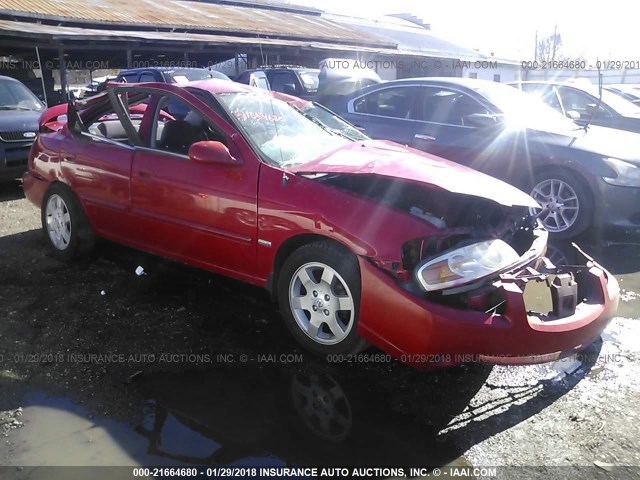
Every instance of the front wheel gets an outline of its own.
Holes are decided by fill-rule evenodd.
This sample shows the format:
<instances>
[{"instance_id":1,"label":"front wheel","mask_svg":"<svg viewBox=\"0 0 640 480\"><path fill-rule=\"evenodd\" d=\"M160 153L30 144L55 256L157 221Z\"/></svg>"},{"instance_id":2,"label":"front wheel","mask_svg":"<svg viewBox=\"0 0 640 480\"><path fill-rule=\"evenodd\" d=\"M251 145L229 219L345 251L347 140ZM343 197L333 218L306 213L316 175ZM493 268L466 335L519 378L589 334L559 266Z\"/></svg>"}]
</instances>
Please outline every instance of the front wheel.
<instances>
[{"instance_id":1,"label":"front wheel","mask_svg":"<svg viewBox=\"0 0 640 480\"><path fill-rule=\"evenodd\" d=\"M365 348L368 343L357 335L357 326L360 297L360 277L357 259L354 255L340 247L329 242L317 242L300 247L285 261L278 279L278 296L279 306L287 326L299 343L308 350L319 355L336 354L354 354Z\"/></svg>"},{"instance_id":2,"label":"front wheel","mask_svg":"<svg viewBox=\"0 0 640 480\"><path fill-rule=\"evenodd\" d=\"M535 185L531 192L531 196L542 206L542 211L531 209L532 216L538 213L538 217L546 229L556 238L568 238L573 237L581 233L590 225L592 212L592 197L582 183L571 175L561 171L549 171L536 176Z\"/></svg>"},{"instance_id":3,"label":"front wheel","mask_svg":"<svg viewBox=\"0 0 640 480\"><path fill-rule=\"evenodd\" d=\"M47 191L43 199L41 215L42 225L46 240L55 256L66 261L88 254L93 247L95 239L93 232L80 203L68 187L54 183Z\"/></svg>"}]
</instances>

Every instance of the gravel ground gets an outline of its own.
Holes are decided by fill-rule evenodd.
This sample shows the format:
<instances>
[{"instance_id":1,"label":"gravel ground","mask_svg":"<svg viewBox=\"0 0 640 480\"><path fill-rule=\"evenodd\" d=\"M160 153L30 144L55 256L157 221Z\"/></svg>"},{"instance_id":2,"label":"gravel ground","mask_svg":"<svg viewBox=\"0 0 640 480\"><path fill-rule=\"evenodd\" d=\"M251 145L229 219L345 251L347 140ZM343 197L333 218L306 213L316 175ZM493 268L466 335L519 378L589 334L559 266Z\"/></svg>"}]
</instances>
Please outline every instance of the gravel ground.
<instances>
[{"instance_id":1,"label":"gravel ground","mask_svg":"<svg viewBox=\"0 0 640 480\"><path fill-rule=\"evenodd\" d=\"M609 475L613 478L639 478L640 468L621 471L618 466L640 466L640 434L638 406L640 387L640 250L636 244L615 247L600 245L600 253L612 252L614 271L626 292L619 314L600 341L587 349L574 373L564 375L567 363L522 367L471 365L423 373L380 358L374 349L363 363L344 365L322 363L297 349L265 291L102 241L88 260L67 265L52 258L43 245L38 211L23 198L19 184L0 185L0 465L17 466L54 465L227 464L257 457L276 465L381 465L526 466L589 467L586 476ZM0 470L1 478L34 478L28 467ZM330 400L313 413L299 399L311 394ZM167 437L181 439L182 447L173 445ZM138 265L144 267L145 275L135 275Z\"/></svg>"}]
</instances>

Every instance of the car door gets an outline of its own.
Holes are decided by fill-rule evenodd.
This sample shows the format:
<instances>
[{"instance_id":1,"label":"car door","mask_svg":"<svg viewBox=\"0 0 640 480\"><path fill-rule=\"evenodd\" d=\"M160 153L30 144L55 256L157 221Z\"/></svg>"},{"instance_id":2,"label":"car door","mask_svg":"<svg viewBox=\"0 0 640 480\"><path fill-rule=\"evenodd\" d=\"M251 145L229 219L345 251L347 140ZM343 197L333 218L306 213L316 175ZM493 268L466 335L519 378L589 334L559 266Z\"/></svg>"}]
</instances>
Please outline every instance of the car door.
<instances>
[{"instance_id":1,"label":"car door","mask_svg":"<svg viewBox=\"0 0 640 480\"><path fill-rule=\"evenodd\" d=\"M416 106L420 103L421 93L419 86L394 86L382 87L350 101L347 108L349 112L344 115L347 120L371 138L392 140L400 144L413 145L413 131L415 127Z\"/></svg>"},{"instance_id":2,"label":"car door","mask_svg":"<svg viewBox=\"0 0 640 480\"><path fill-rule=\"evenodd\" d=\"M92 224L97 231L110 237L127 238L131 235L131 225L128 221L131 203L130 178L135 142L130 135L140 123L141 119L126 115L113 103L115 99L105 95L91 111L98 113L83 115L84 125L75 120L77 113L74 107L68 112L69 128L73 133L72 141L64 142L61 150L63 175L82 202Z\"/></svg>"},{"instance_id":3,"label":"car door","mask_svg":"<svg viewBox=\"0 0 640 480\"><path fill-rule=\"evenodd\" d=\"M179 96L158 91L148 109L145 119L148 129L145 133L145 146L135 149L131 177L132 211L139 224L140 242L149 249L183 261L209 267L244 279L254 271L256 262L257 212L257 188L259 165L257 158L244 156L234 140L238 133L201 100L184 90ZM196 162L188 156L189 146L201 141L222 141L236 159L239 166L233 166ZM181 113L188 111L184 118L179 119L172 115L171 108L177 108Z\"/></svg>"},{"instance_id":4,"label":"car door","mask_svg":"<svg viewBox=\"0 0 640 480\"><path fill-rule=\"evenodd\" d=\"M490 106L463 89L459 89L432 85L422 87L422 94L412 132L411 145L420 150L454 161L495 176L501 176L501 166L495 161L495 157L502 154L503 142L496 141L502 129L497 121L493 126L490 121L494 112Z\"/></svg>"}]
</instances>

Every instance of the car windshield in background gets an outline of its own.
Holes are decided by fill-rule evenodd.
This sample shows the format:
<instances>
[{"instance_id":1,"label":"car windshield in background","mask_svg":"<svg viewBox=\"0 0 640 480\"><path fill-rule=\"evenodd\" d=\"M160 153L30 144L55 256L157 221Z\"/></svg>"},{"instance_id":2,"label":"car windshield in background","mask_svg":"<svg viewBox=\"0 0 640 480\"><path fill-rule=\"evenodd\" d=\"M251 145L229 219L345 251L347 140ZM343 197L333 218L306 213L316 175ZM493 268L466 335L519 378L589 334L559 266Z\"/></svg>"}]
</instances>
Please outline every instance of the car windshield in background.
<instances>
[{"instance_id":1,"label":"car windshield in background","mask_svg":"<svg viewBox=\"0 0 640 480\"><path fill-rule=\"evenodd\" d=\"M319 81L319 72L315 71L304 71L299 73L300 78L303 83L306 90L311 91L315 91L318 89Z\"/></svg>"},{"instance_id":2,"label":"car windshield in background","mask_svg":"<svg viewBox=\"0 0 640 480\"><path fill-rule=\"evenodd\" d=\"M607 90L603 89L602 94L602 102L623 116L640 116L640 108L632 102L623 98L620 96ZM599 92L597 87L589 87L584 90L594 97L599 98Z\"/></svg>"},{"instance_id":3,"label":"car windshield in background","mask_svg":"<svg viewBox=\"0 0 640 480\"><path fill-rule=\"evenodd\" d=\"M368 137L351 125L326 108L314 102L307 105L302 111L306 114L318 120L334 132L338 132L347 136L354 141L367 140Z\"/></svg>"},{"instance_id":4,"label":"car windshield in background","mask_svg":"<svg viewBox=\"0 0 640 480\"><path fill-rule=\"evenodd\" d=\"M516 88L500 84L487 84L483 84L471 87L477 92L496 106L504 115L507 125L515 128L540 126L544 128L564 131L578 128L577 124L552 108L539 99Z\"/></svg>"},{"instance_id":5,"label":"car windshield in background","mask_svg":"<svg viewBox=\"0 0 640 480\"><path fill-rule=\"evenodd\" d=\"M38 98L33 93L20 83L9 79L0 79L0 110L15 110L36 111L40 111L44 109L44 107Z\"/></svg>"},{"instance_id":6,"label":"car windshield in background","mask_svg":"<svg viewBox=\"0 0 640 480\"><path fill-rule=\"evenodd\" d=\"M173 82L179 84L183 84L188 82L213 78L226 80L230 80L227 76L219 72L210 70L193 68L191 69L168 71L164 72L164 75Z\"/></svg>"},{"instance_id":7,"label":"car windshield in background","mask_svg":"<svg viewBox=\"0 0 640 480\"><path fill-rule=\"evenodd\" d=\"M286 103L272 98L269 94L257 92L243 92L241 93L224 93L215 95L227 109L249 139L260 152L265 160L274 165L283 166L306 163L349 142L345 137L331 132Z\"/></svg>"}]
</instances>

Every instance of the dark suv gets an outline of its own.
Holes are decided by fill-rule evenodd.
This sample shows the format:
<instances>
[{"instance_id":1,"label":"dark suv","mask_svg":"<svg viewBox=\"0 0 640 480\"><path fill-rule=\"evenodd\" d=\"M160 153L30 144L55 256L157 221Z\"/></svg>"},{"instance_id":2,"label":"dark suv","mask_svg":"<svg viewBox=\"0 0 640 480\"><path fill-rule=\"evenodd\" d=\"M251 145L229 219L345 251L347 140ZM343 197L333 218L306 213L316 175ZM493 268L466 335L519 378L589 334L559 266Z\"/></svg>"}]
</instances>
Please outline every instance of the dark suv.
<instances>
[{"instance_id":1,"label":"dark suv","mask_svg":"<svg viewBox=\"0 0 640 480\"><path fill-rule=\"evenodd\" d=\"M235 81L243 84L252 85L252 78L255 86L264 88L309 100L317 94L318 88L320 70L300 66L280 65L264 66L257 69L247 70L236 77Z\"/></svg>"},{"instance_id":2,"label":"dark suv","mask_svg":"<svg viewBox=\"0 0 640 480\"><path fill-rule=\"evenodd\" d=\"M39 119L44 107L41 101L24 85L20 81L0 75L0 181L6 181L20 177L27 168L27 160L30 149L37 135L39 127Z\"/></svg>"}]
</instances>

